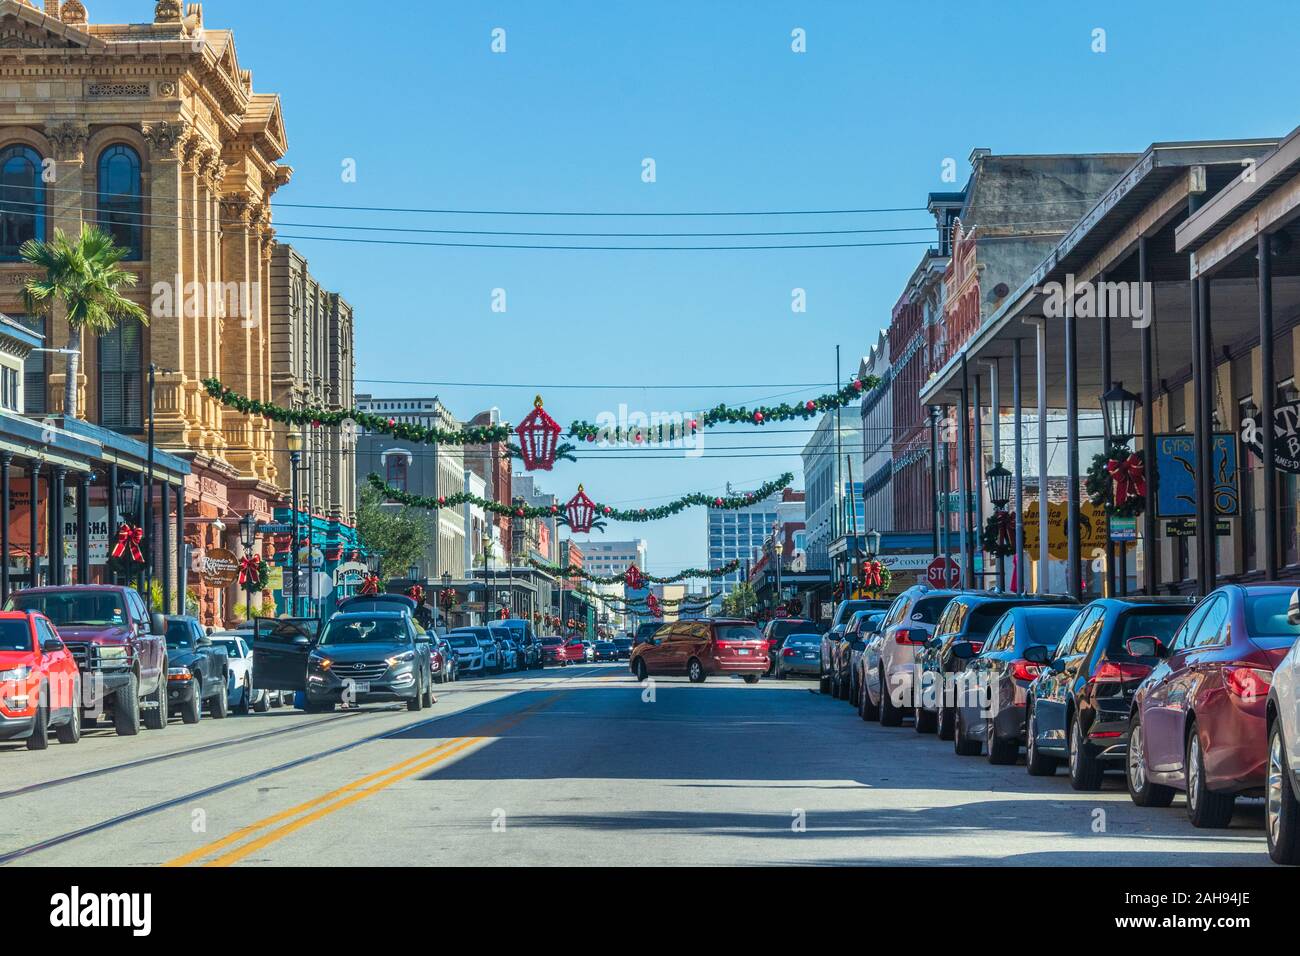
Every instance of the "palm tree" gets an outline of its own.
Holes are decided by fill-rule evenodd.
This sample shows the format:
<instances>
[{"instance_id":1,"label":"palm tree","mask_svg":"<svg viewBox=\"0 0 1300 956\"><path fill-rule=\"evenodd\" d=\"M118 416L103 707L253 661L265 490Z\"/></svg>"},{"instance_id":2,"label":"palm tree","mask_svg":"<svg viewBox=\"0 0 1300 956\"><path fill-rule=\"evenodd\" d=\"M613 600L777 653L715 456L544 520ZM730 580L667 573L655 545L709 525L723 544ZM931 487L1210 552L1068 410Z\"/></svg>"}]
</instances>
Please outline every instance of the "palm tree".
<instances>
[{"instance_id":1,"label":"palm tree","mask_svg":"<svg viewBox=\"0 0 1300 956\"><path fill-rule=\"evenodd\" d=\"M28 279L23 286L23 297L27 308L35 313L48 312L56 303L63 305L69 327L66 368L64 416L76 418L77 379L79 360L79 336L83 329L99 337L110 332L124 319L134 318L147 326L149 317L142 307L123 296L121 290L134 288L138 276L117 267L130 251L115 244L111 235L95 227L83 224L81 235L72 243L63 231L56 229L53 241L27 240L19 250L23 260L45 270L45 277Z\"/></svg>"}]
</instances>

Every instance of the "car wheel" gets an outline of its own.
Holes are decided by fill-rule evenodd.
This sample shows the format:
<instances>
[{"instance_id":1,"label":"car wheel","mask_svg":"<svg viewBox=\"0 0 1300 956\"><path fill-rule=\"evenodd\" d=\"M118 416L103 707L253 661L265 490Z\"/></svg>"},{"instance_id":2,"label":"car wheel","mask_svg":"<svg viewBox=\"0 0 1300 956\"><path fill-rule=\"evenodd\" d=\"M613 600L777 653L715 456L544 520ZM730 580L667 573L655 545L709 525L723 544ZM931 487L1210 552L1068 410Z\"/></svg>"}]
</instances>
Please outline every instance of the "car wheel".
<instances>
[{"instance_id":1,"label":"car wheel","mask_svg":"<svg viewBox=\"0 0 1300 956\"><path fill-rule=\"evenodd\" d=\"M209 708L209 715L214 719L223 719L227 717L229 713L229 701L226 688L229 681L224 680L220 682L220 686L217 691L213 696Z\"/></svg>"},{"instance_id":2,"label":"car wheel","mask_svg":"<svg viewBox=\"0 0 1300 956\"><path fill-rule=\"evenodd\" d=\"M1032 776L1051 776L1055 774L1058 763L1057 758L1047 755L1041 754L1036 744L1037 736L1036 711L1031 707L1027 722L1026 767L1028 774Z\"/></svg>"},{"instance_id":3,"label":"car wheel","mask_svg":"<svg viewBox=\"0 0 1300 956\"><path fill-rule=\"evenodd\" d=\"M1269 856L1275 863L1287 865L1300 865L1300 808L1287 758L1282 732L1281 718L1274 720L1269 736L1269 756L1266 792L1266 831Z\"/></svg>"},{"instance_id":4,"label":"car wheel","mask_svg":"<svg viewBox=\"0 0 1300 956\"><path fill-rule=\"evenodd\" d=\"M889 690L884 671L882 666L880 673L880 723L886 727L897 727L901 725L904 714L903 709L895 704Z\"/></svg>"},{"instance_id":5,"label":"car wheel","mask_svg":"<svg viewBox=\"0 0 1300 956\"><path fill-rule=\"evenodd\" d=\"M1230 793L1218 793L1210 790L1207 784L1203 752L1197 727L1193 724L1188 735L1185 763L1187 788L1187 810L1190 821L1196 828L1226 828L1230 824L1235 806L1235 795Z\"/></svg>"},{"instance_id":6,"label":"car wheel","mask_svg":"<svg viewBox=\"0 0 1300 956\"><path fill-rule=\"evenodd\" d=\"M422 686L422 682L417 673L416 684L416 692L413 698L406 701L406 710L410 712L417 712L422 709L424 692Z\"/></svg>"},{"instance_id":7,"label":"car wheel","mask_svg":"<svg viewBox=\"0 0 1300 956\"><path fill-rule=\"evenodd\" d=\"M48 709L44 704L38 703L34 717L33 728L32 732L26 741L27 750L42 751L47 749L49 745Z\"/></svg>"},{"instance_id":8,"label":"car wheel","mask_svg":"<svg viewBox=\"0 0 1300 956\"><path fill-rule=\"evenodd\" d=\"M987 722L986 741L988 762L997 765L1007 765L1016 763L1019 753L1019 744L1013 740L1005 740L997 737L995 722L990 718Z\"/></svg>"},{"instance_id":9,"label":"car wheel","mask_svg":"<svg viewBox=\"0 0 1300 956\"><path fill-rule=\"evenodd\" d=\"M309 699L304 699L303 712L312 714L319 713L330 713L334 711L336 706L334 702L327 701L323 702L314 702Z\"/></svg>"},{"instance_id":10,"label":"car wheel","mask_svg":"<svg viewBox=\"0 0 1300 956\"><path fill-rule=\"evenodd\" d=\"M73 692L73 703L70 716L67 722L56 729L57 740L62 744L74 744L80 741L82 724L81 710L79 705L80 697L80 685L74 685Z\"/></svg>"},{"instance_id":11,"label":"car wheel","mask_svg":"<svg viewBox=\"0 0 1300 956\"><path fill-rule=\"evenodd\" d=\"M192 692L190 698L184 702L180 712L184 724L197 724L201 718L202 702L202 689L200 680L196 677L192 681Z\"/></svg>"},{"instance_id":12,"label":"car wheel","mask_svg":"<svg viewBox=\"0 0 1300 956\"><path fill-rule=\"evenodd\" d=\"M744 674L744 680L746 684L757 684L760 679L760 674Z\"/></svg>"},{"instance_id":13,"label":"car wheel","mask_svg":"<svg viewBox=\"0 0 1300 956\"><path fill-rule=\"evenodd\" d=\"M119 736L133 736L139 733L141 724L140 715L140 703L138 695L138 676L132 672L124 685L114 693L113 713L114 729Z\"/></svg>"},{"instance_id":14,"label":"car wheel","mask_svg":"<svg viewBox=\"0 0 1300 956\"><path fill-rule=\"evenodd\" d=\"M819 664L819 692L822 694L828 694L830 691L830 680L823 670L821 670Z\"/></svg>"},{"instance_id":15,"label":"car wheel","mask_svg":"<svg viewBox=\"0 0 1300 956\"><path fill-rule=\"evenodd\" d=\"M254 700L253 709L258 713L264 713L268 711L271 705L269 692L264 691Z\"/></svg>"},{"instance_id":16,"label":"car wheel","mask_svg":"<svg viewBox=\"0 0 1300 956\"><path fill-rule=\"evenodd\" d=\"M955 753L960 756L979 756L982 751L982 742L977 739L971 739L968 735L963 718L963 711L956 707L954 719L954 733L953 737Z\"/></svg>"},{"instance_id":17,"label":"car wheel","mask_svg":"<svg viewBox=\"0 0 1300 956\"><path fill-rule=\"evenodd\" d=\"M251 697L252 693L251 687L247 676L241 685L240 702L235 708L235 712L240 715L245 715L249 713L252 705Z\"/></svg>"},{"instance_id":18,"label":"car wheel","mask_svg":"<svg viewBox=\"0 0 1300 956\"><path fill-rule=\"evenodd\" d=\"M688 661L687 668L687 672L688 678L691 683L703 683L706 677L701 663L698 658L693 657Z\"/></svg>"},{"instance_id":19,"label":"car wheel","mask_svg":"<svg viewBox=\"0 0 1300 956\"><path fill-rule=\"evenodd\" d=\"M785 680L787 676L783 669L778 664L773 671L773 676L779 680Z\"/></svg>"},{"instance_id":20,"label":"car wheel","mask_svg":"<svg viewBox=\"0 0 1300 956\"><path fill-rule=\"evenodd\" d=\"M1072 715L1069 722L1068 737L1068 746L1069 750L1068 763L1070 781L1072 788L1078 791L1095 791L1101 788L1104 772L1104 768L1100 760L1089 750L1081 730L1081 723L1076 715Z\"/></svg>"},{"instance_id":21,"label":"car wheel","mask_svg":"<svg viewBox=\"0 0 1300 956\"><path fill-rule=\"evenodd\" d=\"M166 728L169 718L167 680L167 662L163 660L157 686L149 702L151 706L143 711L141 719L145 728L152 730L161 730Z\"/></svg>"},{"instance_id":22,"label":"car wheel","mask_svg":"<svg viewBox=\"0 0 1300 956\"><path fill-rule=\"evenodd\" d=\"M941 703L936 718L936 732L941 740L953 740L955 736L955 709Z\"/></svg>"},{"instance_id":23,"label":"car wheel","mask_svg":"<svg viewBox=\"0 0 1300 956\"><path fill-rule=\"evenodd\" d=\"M1145 758L1145 739L1140 717L1135 713L1130 721L1128 755L1126 761L1126 783L1131 798L1134 804L1141 807L1162 808L1167 807L1173 802L1174 790L1170 787L1152 782L1148 777Z\"/></svg>"},{"instance_id":24,"label":"car wheel","mask_svg":"<svg viewBox=\"0 0 1300 956\"><path fill-rule=\"evenodd\" d=\"M645 681L648 676L648 671L643 659L638 658L635 663L634 668L634 676L637 681Z\"/></svg>"},{"instance_id":25,"label":"car wheel","mask_svg":"<svg viewBox=\"0 0 1300 956\"><path fill-rule=\"evenodd\" d=\"M918 700L914 708L914 728L917 733L922 734L930 734L935 732L937 728L937 714L926 710Z\"/></svg>"},{"instance_id":26,"label":"car wheel","mask_svg":"<svg viewBox=\"0 0 1300 956\"><path fill-rule=\"evenodd\" d=\"M865 673L859 683L859 694L860 698L859 715L865 721L876 721L880 719L881 713L880 705L872 701L866 679Z\"/></svg>"}]
</instances>

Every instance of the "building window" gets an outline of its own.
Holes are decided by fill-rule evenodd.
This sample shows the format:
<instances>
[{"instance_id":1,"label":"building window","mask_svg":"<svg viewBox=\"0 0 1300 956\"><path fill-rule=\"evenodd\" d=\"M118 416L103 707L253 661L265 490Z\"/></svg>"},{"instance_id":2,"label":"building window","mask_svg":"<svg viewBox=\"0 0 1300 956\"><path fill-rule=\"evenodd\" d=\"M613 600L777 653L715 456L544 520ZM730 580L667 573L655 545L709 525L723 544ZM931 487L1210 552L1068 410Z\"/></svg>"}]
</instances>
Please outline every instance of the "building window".
<instances>
[{"instance_id":1,"label":"building window","mask_svg":"<svg viewBox=\"0 0 1300 956\"><path fill-rule=\"evenodd\" d=\"M8 365L0 366L0 408L7 411L18 412L18 386L21 370Z\"/></svg>"},{"instance_id":2,"label":"building window","mask_svg":"<svg viewBox=\"0 0 1300 956\"><path fill-rule=\"evenodd\" d=\"M46 391L46 353L33 351L23 361L23 407L22 412L26 415L43 415L47 412ZM44 319L38 316L16 316L15 320L30 330L44 336Z\"/></svg>"},{"instance_id":3,"label":"building window","mask_svg":"<svg viewBox=\"0 0 1300 956\"><path fill-rule=\"evenodd\" d=\"M142 357L140 324L129 319L99 338L100 361L99 366L100 422L106 428L133 430L143 428L142 403Z\"/></svg>"},{"instance_id":4,"label":"building window","mask_svg":"<svg viewBox=\"0 0 1300 956\"><path fill-rule=\"evenodd\" d=\"M19 261L21 245L29 239L45 239L45 210L46 194L42 174L42 160L38 153L25 145L12 145L0 151L0 261Z\"/></svg>"},{"instance_id":5,"label":"building window","mask_svg":"<svg viewBox=\"0 0 1300 956\"><path fill-rule=\"evenodd\" d=\"M129 146L119 144L108 147L101 153L98 166L98 205L100 226L112 236L115 244L129 251L127 257L131 260L142 260L142 228L143 206L141 179L141 163L138 153Z\"/></svg>"},{"instance_id":6,"label":"building window","mask_svg":"<svg viewBox=\"0 0 1300 956\"><path fill-rule=\"evenodd\" d=\"M386 480L389 485L403 492L407 490L408 461L402 454L390 454L386 462Z\"/></svg>"}]
</instances>

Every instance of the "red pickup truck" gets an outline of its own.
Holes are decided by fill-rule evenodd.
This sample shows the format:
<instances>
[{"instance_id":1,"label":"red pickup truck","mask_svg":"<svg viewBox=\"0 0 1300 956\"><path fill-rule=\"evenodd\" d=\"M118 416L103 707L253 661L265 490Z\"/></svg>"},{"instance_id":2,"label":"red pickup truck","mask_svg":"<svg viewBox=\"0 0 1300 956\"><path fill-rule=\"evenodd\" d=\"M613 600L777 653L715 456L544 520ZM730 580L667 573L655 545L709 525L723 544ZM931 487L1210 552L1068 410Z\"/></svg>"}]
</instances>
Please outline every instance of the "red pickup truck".
<instances>
[{"instance_id":1,"label":"red pickup truck","mask_svg":"<svg viewBox=\"0 0 1300 956\"><path fill-rule=\"evenodd\" d=\"M75 660L81 674L82 724L92 727L100 712L110 715L118 735L137 735L142 724L149 729L163 729L168 721L166 639L167 623L162 614L148 612L144 601L134 588L108 585L42 586L14 592L4 609L40 613L50 620Z\"/></svg>"}]
</instances>

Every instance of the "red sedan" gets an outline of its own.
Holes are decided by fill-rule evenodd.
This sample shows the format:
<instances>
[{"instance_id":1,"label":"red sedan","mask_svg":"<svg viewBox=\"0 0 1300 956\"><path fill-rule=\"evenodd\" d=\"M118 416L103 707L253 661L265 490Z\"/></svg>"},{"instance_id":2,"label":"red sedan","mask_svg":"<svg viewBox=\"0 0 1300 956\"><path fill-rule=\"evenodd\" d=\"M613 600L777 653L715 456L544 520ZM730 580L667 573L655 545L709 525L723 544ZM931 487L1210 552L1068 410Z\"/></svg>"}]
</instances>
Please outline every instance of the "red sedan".
<instances>
[{"instance_id":1,"label":"red sedan","mask_svg":"<svg viewBox=\"0 0 1300 956\"><path fill-rule=\"evenodd\" d=\"M1154 637L1130 638L1129 653L1145 653L1159 658L1159 663L1137 690L1130 725L1127 777L1131 797L1139 806L1168 806L1177 790L1186 791L1188 816L1196 827L1226 827L1231 820L1237 795L1263 795L1268 761L1266 707L1274 670L1300 634L1300 628L1288 623L1288 606L1295 587L1226 585L1201 600L1165 647Z\"/></svg>"},{"instance_id":2,"label":"red sedan","mask_svg":"<svg viewBox=\"0 0 1300 956\"><path fill-rule=\"evenodd\" d=\"M543 664L558 664L563 667L575 663L583 663L585 659L585 648L581 638L577 636L571 636L567 638L559 637L548 637L542 638L542 656Z\"/></svg>"},{"instance_id":3,"label":"red sedan","mask_svg":"<svg viewBox=\"0 0 1300 956\"><path fill-rule=\"evenodd\" d=\"M43 750L48 746L49 730L54 729L60 743L75 743L80 739L81 725L79 670L75 659L65 646L49 620L43 614L21 611L0 611L0 740L25 739L29 750Z\"/></svg>"}]
</instances>

